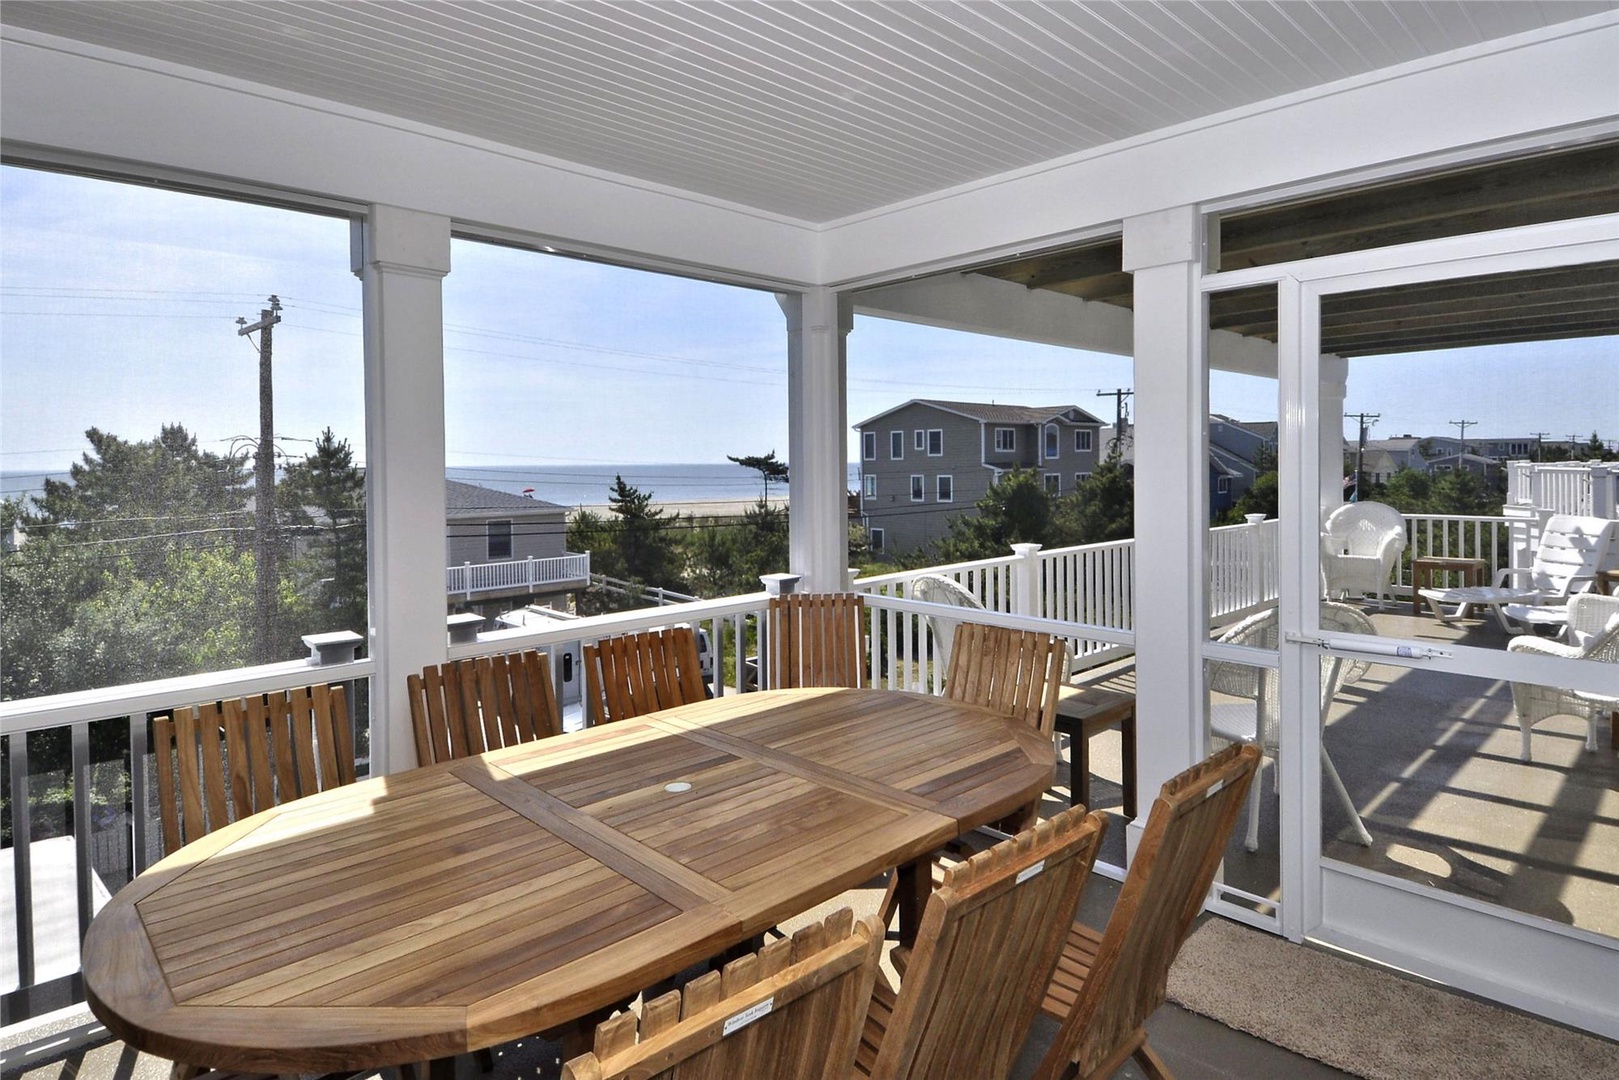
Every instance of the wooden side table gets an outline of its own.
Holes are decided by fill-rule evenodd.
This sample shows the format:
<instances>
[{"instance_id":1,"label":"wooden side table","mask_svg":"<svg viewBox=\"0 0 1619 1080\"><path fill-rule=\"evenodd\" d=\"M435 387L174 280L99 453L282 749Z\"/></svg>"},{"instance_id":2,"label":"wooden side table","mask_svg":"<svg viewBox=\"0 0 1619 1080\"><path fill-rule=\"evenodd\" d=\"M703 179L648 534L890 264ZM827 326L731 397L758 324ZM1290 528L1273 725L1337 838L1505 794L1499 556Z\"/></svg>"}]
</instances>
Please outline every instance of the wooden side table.
<instances>
[{"instance_id":1,"label":"wooden side table","mask_svg":"<svg viewBox=\"0 0 1619 1080\"><path fill-rule=\"evenodd\" d=\"M1599 594L1619 594L1619 569L1598 570L1595 576L1593 590Z\"/></svg>"},{"instance_id":2,"label":"wooden side table","mask_svg":"<svg viewBox=\"0 0 1619 1080\"><path fill-rule=\"evenodd\" d=\"M1093 736L1116 725L1120 728L1122 748L1123 813L1129 819L1137 815L1135 699L1133 695L1099 688L1065 685L1059 691L1056 724L1058 733L1069 735L1071 748L1070 805L1090 806L1090 778L1088 744Z\"/></svg>"},{"instance_id":3,"label":"wooden side table","mask_svg":"<svg viewBox=\"0 0 1619 1080\"><path fill-rule=\"evenodd\" d=\"M1433 587L1435 575L1450 572L1460 573L1463 577L1463 586L1483 586L1488 563L1485 559L1452 557L1417 557L1412 560L1412 617L1420 616L1422 599L1419 590Z\"/></svg>"}]
</instances>

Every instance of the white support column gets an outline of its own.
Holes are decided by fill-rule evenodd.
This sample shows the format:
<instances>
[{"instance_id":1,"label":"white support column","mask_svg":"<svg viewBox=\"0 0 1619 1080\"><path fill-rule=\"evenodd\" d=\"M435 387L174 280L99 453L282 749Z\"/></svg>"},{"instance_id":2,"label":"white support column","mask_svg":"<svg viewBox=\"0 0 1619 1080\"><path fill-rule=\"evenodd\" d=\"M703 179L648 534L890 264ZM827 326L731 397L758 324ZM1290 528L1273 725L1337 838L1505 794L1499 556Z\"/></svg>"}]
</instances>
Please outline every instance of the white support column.
<instances>
[{"instance_id":1,"label":"white support column","mask_svg":"<svg viewBox=\"0 0 1619 1080\"><path fill-rule=\"evenodd\" d=\"M1163 782L1204 755L1202 651L1207 631L1204 563L1208 524L1207 388L1204 368L1205 322L1200 291L1200 214L1192 206L1124 220L1124 269L1134 275L1135 407L1135 624L1137 659L1137 790L1151 796ZM1132 824L1128 834L1132 854L1145 817Z\"/></svg>"},{"instance_id":2,"label":"white support column","mask_svg":"<svg viewBox=\"0 0 1619 1080\"><path fill-rule=\"evenodd\" d=\"M847 585L847 501L846 338L852 326L852 308L848 299L827 288L814 288L800 294L777 295L788 325L788 358L790 569L803 577L804 591L839 591Z\"/></svg>"},{"instance_id":3,"label":"white support column","mask_svg":"<svg viewBox=\"0 0 1619 1080\"><path fill-rule=\"evenodd\" d=\"M406 688L407 675L446 659L446 519L442 280L450 268L450 219L389 206L373 205L365 223L356 226L354 270L362 278L365 334L367 503L370 577L370 652L377 665L371 696L373 773L393 773L417 765Z\"/></svg>"}]
</instances>

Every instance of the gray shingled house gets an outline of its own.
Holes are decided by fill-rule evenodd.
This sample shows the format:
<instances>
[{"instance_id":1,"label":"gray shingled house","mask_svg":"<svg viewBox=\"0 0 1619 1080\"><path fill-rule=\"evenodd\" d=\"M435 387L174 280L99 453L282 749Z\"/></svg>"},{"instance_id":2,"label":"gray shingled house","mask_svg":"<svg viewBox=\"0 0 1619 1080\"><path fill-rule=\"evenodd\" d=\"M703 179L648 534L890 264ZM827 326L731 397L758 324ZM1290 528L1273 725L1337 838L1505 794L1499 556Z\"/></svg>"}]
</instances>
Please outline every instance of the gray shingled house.
<instances>
[{"instance_id":1,"label":"gray shingled house","mask_svg":"<svg viewBox=\"0 0 1619 1080\"><path fill-rule=\"evenodd\" d=\"M875 554L911 550L944 536L951 516L976 512L974 506L1000 474L1019 468L1037 471L1052 494L1068 494L1099 462L1101 420L1073 405L1034 406L914 399L854 425L860 434L862 486L859 503Z\"/></svg>"}]
</instances>

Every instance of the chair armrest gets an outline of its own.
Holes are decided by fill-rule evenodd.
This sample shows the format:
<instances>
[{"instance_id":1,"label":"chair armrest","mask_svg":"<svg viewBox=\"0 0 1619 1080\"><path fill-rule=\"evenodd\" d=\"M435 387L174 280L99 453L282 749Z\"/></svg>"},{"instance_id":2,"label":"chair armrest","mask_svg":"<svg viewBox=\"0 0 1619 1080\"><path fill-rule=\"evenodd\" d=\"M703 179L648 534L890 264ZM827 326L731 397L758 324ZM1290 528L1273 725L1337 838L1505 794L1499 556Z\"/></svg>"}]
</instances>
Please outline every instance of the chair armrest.
<instances>
[{"instance_id":1,"label":"chair armrest","mask_svg":"<svg viewBox=\"0 0 1619 1080\"><path fill-rule=\"evenodd\" d=\"M1497 570L1494 582L1494 587L1505 587L1509 578L1530 574L1532 568L1518 567L1503 567Z\"/></svg>"},{"instance_id":2,"label":"chair armrest","mask_svg":"<svg viewBox=\"0 0 1619 1080\"><path fill-rule=\"evenodd\" d=\"M1582 650L1574 645L1525 636L1519 636L1509 641L1507 647L1509 652L1534 654L1569 659L1581 658Z\"/></svg>"}]
</instances>

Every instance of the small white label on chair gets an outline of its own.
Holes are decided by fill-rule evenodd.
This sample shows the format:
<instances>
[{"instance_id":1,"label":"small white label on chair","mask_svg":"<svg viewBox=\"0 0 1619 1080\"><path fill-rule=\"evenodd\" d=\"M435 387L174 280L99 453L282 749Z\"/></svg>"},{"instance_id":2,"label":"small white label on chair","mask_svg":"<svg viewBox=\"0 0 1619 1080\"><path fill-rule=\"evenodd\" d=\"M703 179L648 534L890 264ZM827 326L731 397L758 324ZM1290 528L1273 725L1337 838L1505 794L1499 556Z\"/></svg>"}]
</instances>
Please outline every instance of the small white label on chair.
<instances>
[{"instance_id":1,"label":"small white label on chair","mask_svg":"<svg viewBox=\"0 0 1619 1080\"><path fill-rule=\"evenodd\" d=\"M741 1012L730 1017L723 1023L722 1036L728 1036L745 1026L770 1013L773 1006L773 996L761 1001Z\"/></svg>"},{"instance_id":2,"label":"small white label on chair","mask_svg":"<svg viewBox=\"0 0 1619 1080\"><path fill-rule=\"evenodd\" d=\"M1019 884L1039 874L1043 871L1046 860L1042 859L1019 872L1016 876L1015 883Z\"/></svg>"},{"instance_id":3,"label":"small white label on chair","mask_svg":"<svg viewBox=\"0 0 1619 1080\"><path fill-rule=\"evenodd\" d=\"M664 791L671 793L683 793L691 790L692 784L688 782L679 781L666 784Z\"/></svg>"}]
</instances>

